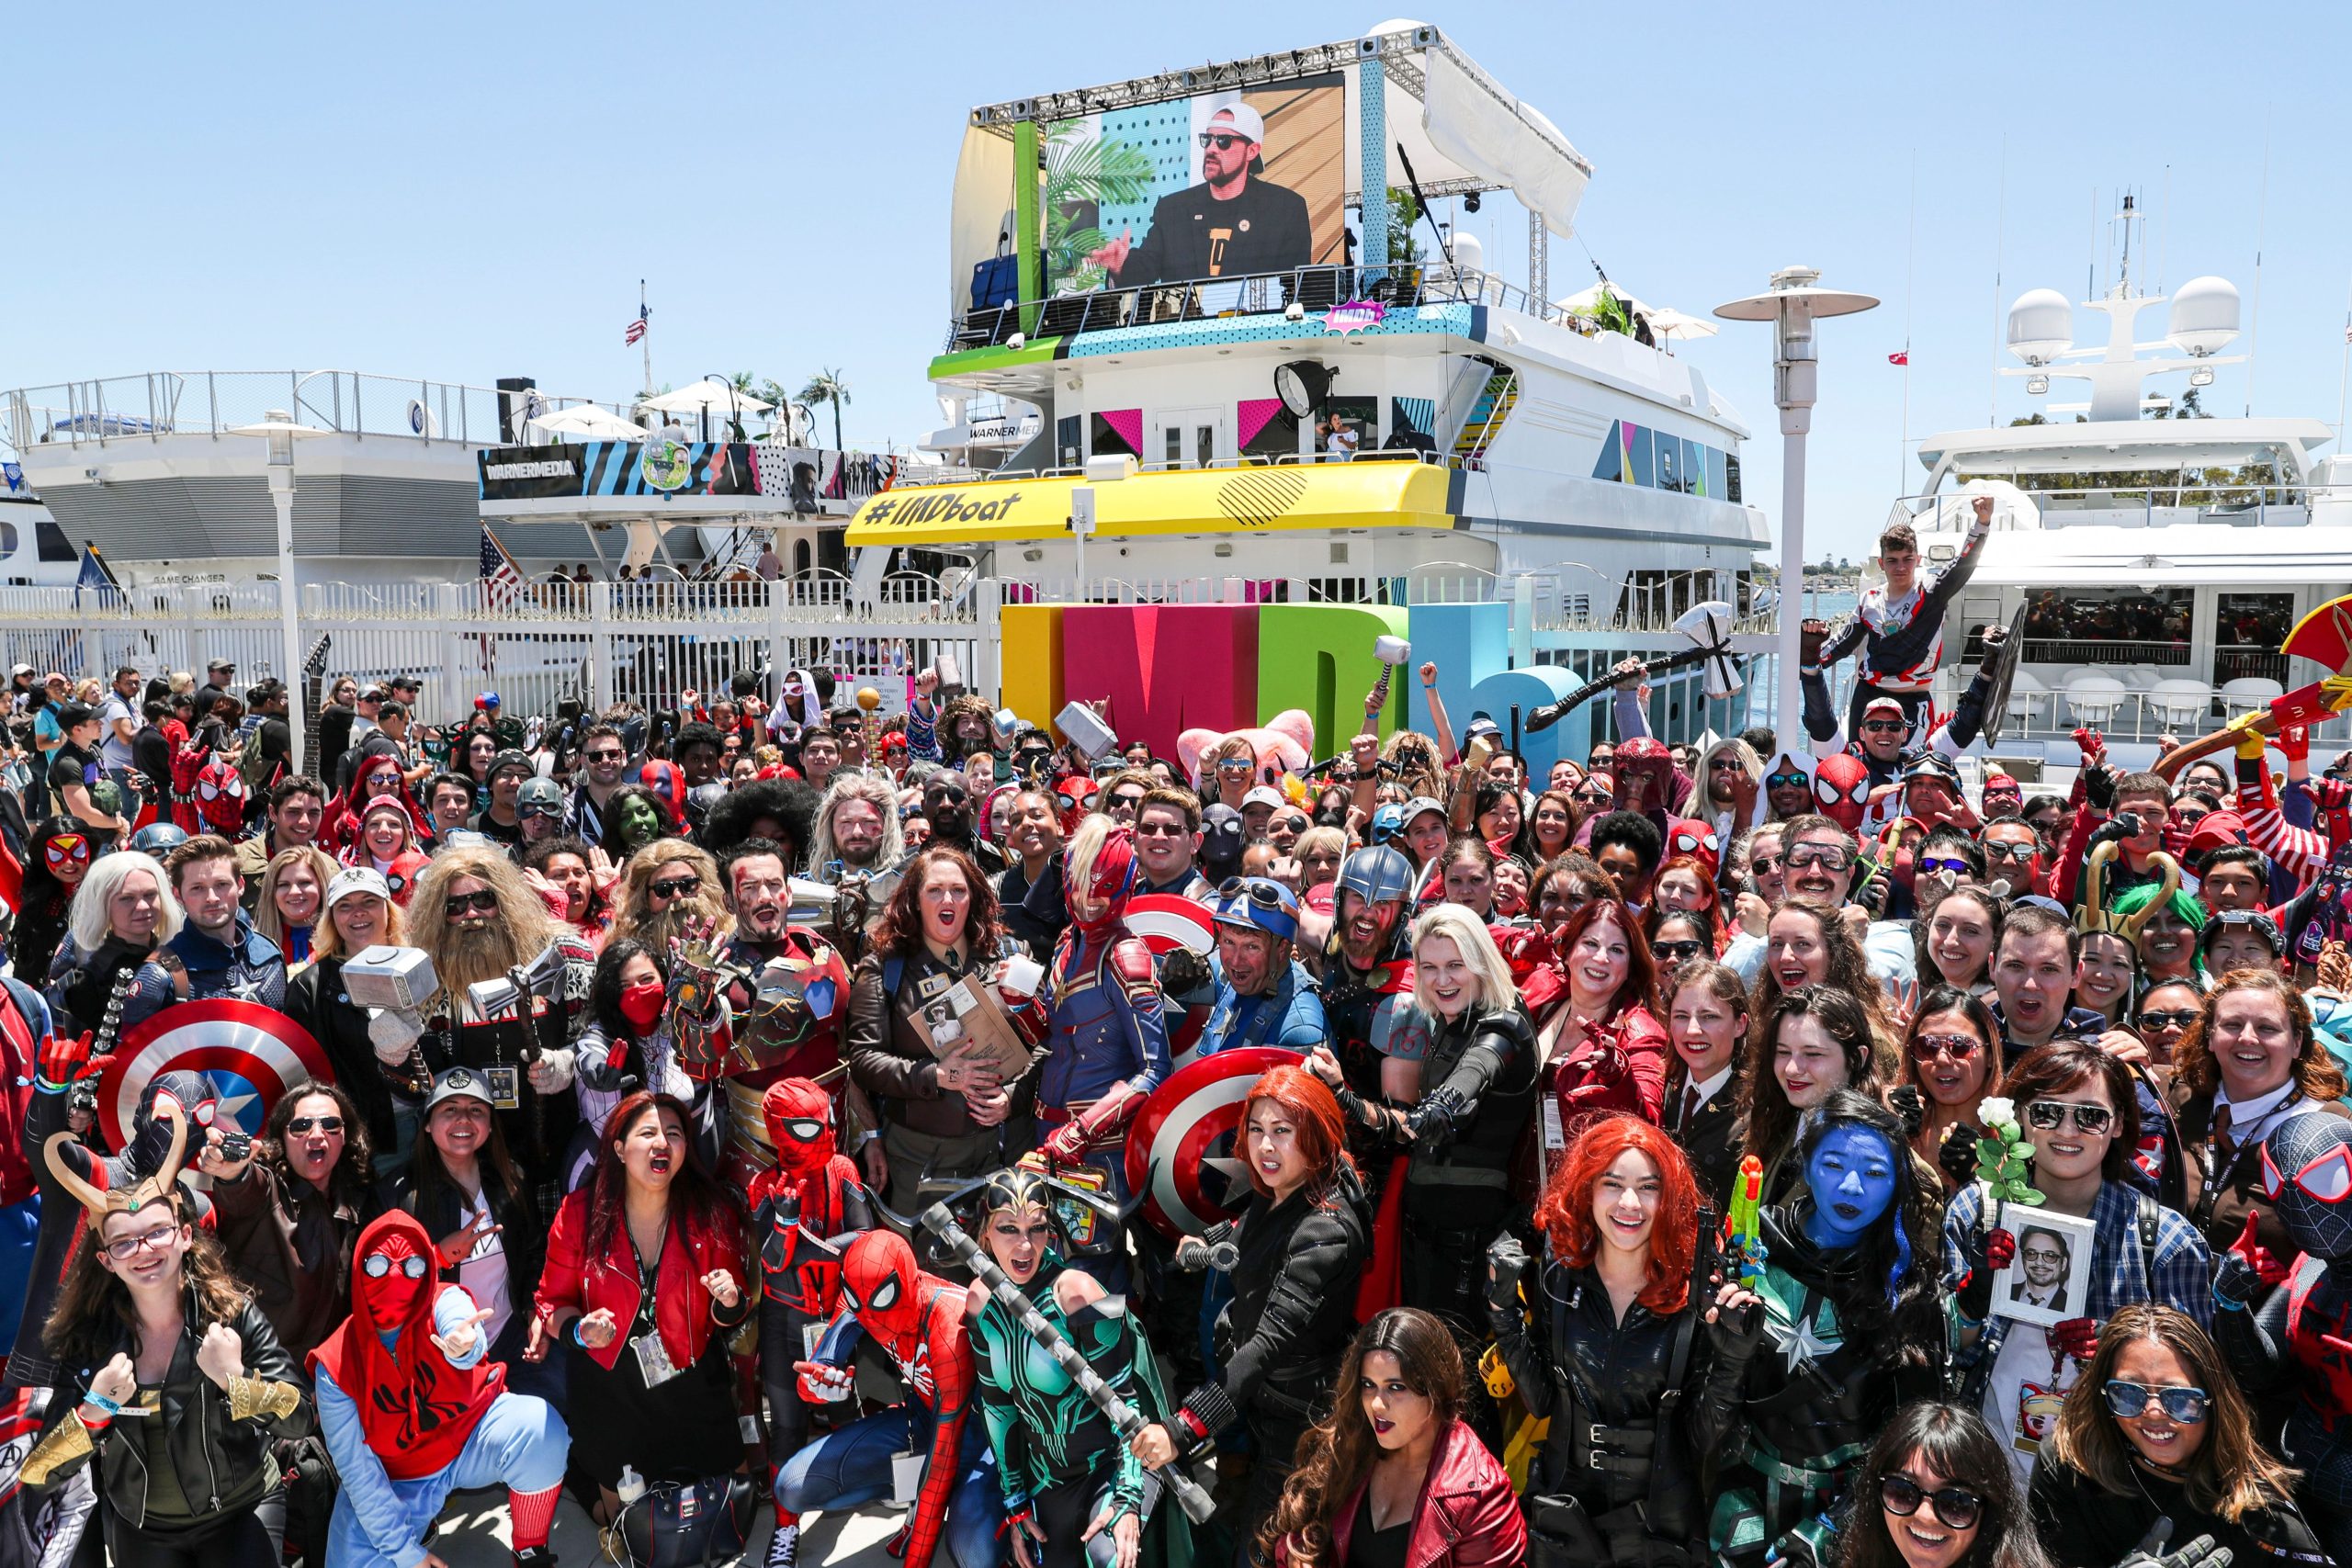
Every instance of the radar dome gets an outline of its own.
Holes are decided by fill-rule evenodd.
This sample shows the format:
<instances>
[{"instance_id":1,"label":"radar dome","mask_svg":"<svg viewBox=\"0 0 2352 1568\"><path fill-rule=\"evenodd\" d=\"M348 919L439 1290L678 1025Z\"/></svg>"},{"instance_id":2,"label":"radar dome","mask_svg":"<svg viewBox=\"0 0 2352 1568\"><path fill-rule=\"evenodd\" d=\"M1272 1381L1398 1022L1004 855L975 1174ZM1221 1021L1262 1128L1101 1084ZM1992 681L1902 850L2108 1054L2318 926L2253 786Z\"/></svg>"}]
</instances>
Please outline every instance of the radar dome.
<instances>
[{"instance_id":1,"label":"radar dome","mask_svg":"<svg viewBox=\"0 0 2352 1568\"><path fill-rule=\"evenodd\" d=\"M2010 352L2030 365L2042 365L2072 346L2071 307L2064 296L2055 289L2033 289L2018 297L2009 309L2007 337Z\"/></svg>"},{"instance_id":2,"label":"radar dome","mask_svg":"<svg viewBox=\"0 0 2352 1568\"><path fill-rule=\"evenodd\" d=\"M2232 283L2219 276L2206 276L2191 279L2174 293L2169 310L2168 342L2193 356L2202 357L2218 353L2239 334L2240 294Z\"/></svg>"},{"instance_id":3,"label":"radar dome","mask_svg":"<svg viewBox=\"0 0 2352 1568\"><path fill-rule=\"evenodd\" d=\"M1484 273L1483 243L1476 234L1465 232L1456 232L1450 237L1450 246L1456 270L1463 273Z\"/></svg>"}]
</instances>

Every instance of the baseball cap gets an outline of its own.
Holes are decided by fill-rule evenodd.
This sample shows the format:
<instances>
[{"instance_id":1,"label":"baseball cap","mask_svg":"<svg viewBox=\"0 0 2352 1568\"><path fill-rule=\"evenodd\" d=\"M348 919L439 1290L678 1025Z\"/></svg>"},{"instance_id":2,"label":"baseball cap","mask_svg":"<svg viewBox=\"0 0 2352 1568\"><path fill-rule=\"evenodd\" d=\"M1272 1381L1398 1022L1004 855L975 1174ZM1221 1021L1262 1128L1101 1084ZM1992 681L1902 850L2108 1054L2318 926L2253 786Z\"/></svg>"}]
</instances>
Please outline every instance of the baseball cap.
<instances>
[{"instance_id":1,"label":"baseball cap","mask_svg":"<svg viewBox=\"0 0 2352 1568\"><path fill-rule=\"evenodd\" d=\"M403 674L395 676L387 682L391 690L400 691L416 692L421 690L421 679L413 675Z\"/></svg>"},{"instance_id":2,"label":"baseball cap","mask_svg":"<svg viewBox=\"0 0 2352 1568\"><path fill-rule=\"evenodd\" d=\"M1277 809L1286 804L1284 797L1277 791L1267 785L1258 785L1248 791L1242 798L1241 805L1244 809L1255 806L1262 806Z\"/></svg>"},{"instance_id":3,"label":"baseball cap","mask_svg":"<svg viewBox=\"0 0 2352 1568\"><path fill-rule=\"evenodd\" d=\"M1264 133L1263 120L1258 111L1241 102L1219 106L1212 114L1204 130L1213 132L1217 130L1216 121L1220 119L1229 120L1234 130L1245 135L1250 141L1262 143Z\"/></svg>"},{"instance_id":4,"label":"baseball cap","mask_svg":"<svg viewBox=\"0 0 2352 1568\"><path fill-rule=\"evenodd\" d=\"M486 779L493 779L503 771L513 768L518 768L530 774L537 775L537 767L528 755L518 750L510 749L498 751L493 757L486 774Z\"/></svg>"},{"instance_id":5,"label":"baseball cap","mask_svg":"<svg viewBox=\"0 0 2352 1568\"><path fill-rule=\"evenodd\" d=\"M477 1070L460 1066L449 1068L436 1077L425 1108L427 1113L447 1100L458 1098L470 1098L495 1106L485 1077Z\"/></svg>"},{"instance_id":6,"label":"baseball cap","mask_svg":"<svg viewBox=\"0 0 2352 1568\"><path fill-rule=\"evenodd\" d=\"M1408 825L1419 815L1425 812L1437 812L1442 818L1445 816L1445 807L1442 803L1431 797L1420 796L1409 799L1403 807L1399 822L1400 827Z\"/></svg>"},{"instance_id":7,"label":"baseball cap","mask_svg":"<svg viewBox=\"0 0 2352 1568\"><path fill-rule=\"evenodd\" d=\"M232 671L237 668L235 660L224 658L218 658L209 661L207 666L208 673L225 671Z\"/></svg>"},{"instance_id":8,"label":"baseball cap","mask_svg":"<svg viewBox=\"0 0 2352 1568\"><path fill-rule=\"evenodd\" d=\"M1490 716L1483 713L1474 714L1464 731L1464 737L1465 740L1484 735L1498 736L1501 732L1499 725Z\"/></svg>"},{"instance_id":9,"label":"baseball cap","mask_svg":"<svg viewBox=\"0 0 2352 1568\"><path fill-rule=\"evenodd\" d=\"M353 894L371 894L390 903L391 892L388 879L380 873L370 867L350 867L338 872L331 880L323 899L323 907L330 909L342 898Z\"/></svg>"},{"instance_id":10,"label":"baseball cap","mask_svg":"<svg viewBox=\"0 0 2352 1568\"><path fill-rule=\"evenodd\" d=\"M34 667L28 664L18 663L11 667L11 677L28 675L36 673Z\"/></svg>"},{"instance_id":11,"label":"baseball cap","mask_svg":"<svg viewBox=\"0 0 2352 1568\"><path fill-rule=\"evenodd\" d=\"M2187 851L2192 858L2224 846L2242 845L2248 842L2248 830L2243 816L2234 811L2224 809L2209 812L2190 831Z\"/></svg>"},{"instance_id":12,"label":"baseball cap","mask_svg":"<svg viewBox=\"0 0 2352 1568\"><path fill-rule=\"evenodd\" d=\"M1899 717L1907 717L1906 710L1902 703L1890 696L1879 696L1871 700L1863 708L1863 716L1868 717L1883 710Z\"/></svg>"}]
</instances>

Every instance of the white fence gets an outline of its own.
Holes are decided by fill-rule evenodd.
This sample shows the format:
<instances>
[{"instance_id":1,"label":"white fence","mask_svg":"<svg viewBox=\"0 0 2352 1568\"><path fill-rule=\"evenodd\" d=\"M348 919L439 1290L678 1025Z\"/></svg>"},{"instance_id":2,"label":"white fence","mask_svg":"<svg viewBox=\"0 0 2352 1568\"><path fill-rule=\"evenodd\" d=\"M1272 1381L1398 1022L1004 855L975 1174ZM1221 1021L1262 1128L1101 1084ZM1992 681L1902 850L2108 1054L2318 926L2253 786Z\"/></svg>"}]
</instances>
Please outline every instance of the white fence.
<instances>
[{"instance_id":1,"label":"white fence","mask_svg":"<svg viewBox=\"0 0 2352 1568\"><path fill-rule=\"evenodd\" d=\"M771 666L828 671L845 682L877 684L890 711L903 705L902 671L950 652L982 690L997 686L997 598L988 584L951 601L931 577L892 577L865 595L835 573L777 581L532 584L514 596L491 596L477 581L448 584L313 584L301 589L298 623L300 648L331 679L349 675L364 682L408 673L422 682L417 715L426 722L453 722L469 711L476 693L495 689L512 712L545 712L567 696L598 708L618 699L667 706L684 691L723 695L730 674ZM101 680L124 664L146 673L203 670L216 658L234 660L239 684L283 672L283 634L275 583L111 590L0 590L0 660Z\"/></svg>"}]
</instances>

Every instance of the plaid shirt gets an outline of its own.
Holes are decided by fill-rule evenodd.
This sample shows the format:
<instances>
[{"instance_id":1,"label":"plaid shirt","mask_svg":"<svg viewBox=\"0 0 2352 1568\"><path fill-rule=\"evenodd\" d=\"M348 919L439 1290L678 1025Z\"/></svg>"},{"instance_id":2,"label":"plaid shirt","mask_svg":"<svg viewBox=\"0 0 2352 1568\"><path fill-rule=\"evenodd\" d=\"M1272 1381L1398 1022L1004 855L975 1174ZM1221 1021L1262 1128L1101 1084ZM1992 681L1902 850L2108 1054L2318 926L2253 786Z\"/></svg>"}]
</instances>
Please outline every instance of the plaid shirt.
<instances>
[{"instance_id":1,"label":"plaid shirt","mask_svg":"<svg viewBox=\"0 0 2352 1568\"><path fill-rule=\"evenodd\" d=\"M2212 1314L2211 1263L2204 1238L2181 1213L2160 1206L2154 1250L2144 1254L2138 1238L2140 1190L2128 1183L2104 1181L2093 1205L2094 1241L2087 1317L2101 1324L2120 1306L2147 1302L2174 1306L2210 1329ZM1954 1292L1969 1270L1964 1238L1977 1225L1984 1200L1984 1187L1973 1183L1950 1199L1943 1225L1943 1260L1946 1287ZM1954 1358L1972 1400L1979 1399L2012 1320L1994 1315L1974 1345L1962 1348Z\"/></svg>"}]
</instances>

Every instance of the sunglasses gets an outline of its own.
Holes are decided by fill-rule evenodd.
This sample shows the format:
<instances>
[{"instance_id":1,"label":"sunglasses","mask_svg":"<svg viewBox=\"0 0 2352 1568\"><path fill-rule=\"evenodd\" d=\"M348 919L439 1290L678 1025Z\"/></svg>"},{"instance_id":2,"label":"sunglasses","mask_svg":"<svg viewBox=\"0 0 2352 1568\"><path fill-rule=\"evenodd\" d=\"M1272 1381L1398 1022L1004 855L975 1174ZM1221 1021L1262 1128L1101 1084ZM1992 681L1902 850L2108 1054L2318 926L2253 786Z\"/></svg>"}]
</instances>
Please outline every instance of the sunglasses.
<instances>
[{"instance_id":1,"label":"sunglasses","mask_svg":"<svg viewBox=\"0 0 2352 1568\"><path fill-rule=\"evenodd\" d=\"M1109 796L1109 805L1115 807L1122 807L1131 809L1138 808L1144 798L1141 795L1130 792L1117 792Z\"/></svg>"},{"instance_id":2,"label":"sunglasses","mask_svg":"<svg viewBox=\"0 0 2352 1568\"><path fill-rule=\"evenodd\" d=\"M1221 773L1248 773L1253 765L1248 759L1231 758L1220 761L1217 764L1217 771Z\"/></svg>"},{"instance_id":3,"label":"sunglasses","mask_svg":"<svg viewBox=\"0 0 2352 1568\"><path fill-rule=\"evenodd\" d=\"M488 915L498 908L498 897L494 890L484 888L467 895L451 896L445 900L445 918L458 919L469 912Z\"/></svg>"},{"instance_id":4,"label":"sunglasses","mask_svg":"<svg viewBox=\"0 0 2352 1568\"><path fill-rule=\"evenodd\" d=\"M2021 863L2030 862L2039 852L2039 847L2030 843L1989 842L1982 846L1988 861L2003 861Z\"/></svg>"},{"instance_id":5,"label":"sunglasses","mask_svg":"<svg viewBox=\"0 0 2352 1568\"><path fill-rule=\"evenodd\" d=\"M1651 948L1655 955L1673 963L1680 963L1699 955L1705 944L1698 939L1655 942Z\"/></svg>"},{"instance_id":6,"label":"sunglasses","mask_svg":"<svg viewBox=\"0 0 2352 1568\"><path fill-rule=\"evenodd\" d=\"M700 884L697 877L690 876L654 882L649 885L649 892L655 897L664 898L673 898L684 896L694 891Z\"/></svg>"},{"instance_id":7,"label":"sunglasses","mask_svg":"<svg viewBox=\"0 0 2352 1568\"><path fill-rule=\"evenodd\" d=\"M370 1253L363 1261L363 1270L368 1277L373 1279L385 1279L395 1266L394 1260L383 1252ZM421 1257L413 1255L400 1260L397 1265L403 1276L413 1280L422 1279L427 1271L426 1261Z\"/></svg>"},{"instance_id":8,"label":"sunglasses","mask_svg":"<svg viewBox=\"0 0 2352 1568\"><path fill-rule=\"evenodd\" d=\"M2038 1099L2026 1107L2029 1125L2039 1130L2054 1131L2061 1128L2070 1112L2076 1129L2084 1134L2097 1135L2109 1132L2113 1125L2114 1114L2110 1108Z\"/></svg>"},{"instance_id":9,"label":"sunglasses","mask_svg":"<svg viewBox=\"0 0 2352 1568\"><path fill-rule=\"evenodd\" d=\"M1741 765L1736 757L1724 756L1713 759L1709 764L1711 772L1741 772Z\"/></svg>"},{"instance_id":10,"label":"sunglasses","mask_svg":"<svg viewBox=\"0 0 2352 1568\"><path fill-rule=\"evenodd\" d=\"M627 752L617 750L605 750L583 753L584 760L592 763L617 763L625 761Z\"/></svg>"},{"instance_id":11,"label":"sunglasses","mask_svg":"<svg viewBox=\"0 0 2352 1568\"><path fill-rule=\"evenodd\" d=\"M2211 1395L2199 1387L2177 1385L2150 1385L2124 1380L2110 1380L2104 1385L2103 1393L2110 1414L2125 1420L2141 1416L2152 1400L2159 1404L2165 1417L2183 1425L2201 1425L2211 1403Z\"/></svg>"},{"instance_id":12,"label":"sunglasses","mask_svg":"<svg viewBox=\"0 0 2352 1568\"><path fill-rule=\"evenodd\" d=\"M2166 1028L2187 1028L2197 1021L2200 1015L2199 1010L2184 1009L2180 1010L2154 1010L2139 1012L2133 1021L2143 1030L2155 1030Z\"/></svg>"},{"instance_id":13,"label":"sunglasses","mask_svg":"<svg viewBox=\"0 0 2352 1568\"><path fill-rule=\"evenodd\" d=\"M338 1115L326 1115L316 1117L300 1116L290 1119L287 1125L287 1132L295 1134L305 1134L315 1129L329 1134L342 1132L345 1121Z\"/></svg>"},{"instance_id":14,"label":"sunglasses","mask_svg":"<svg viewBox=\"0 0 2352 1568\"><path fill-rule=\"evenodd\" d=\"M1768 876L1777 874L1784 864L1784 859L1768 857L1751 860L1749 868L1752 874L1758 876Z\"/></svg>"},{"instance_id":15,"label":"sunglasses","mask_svg":"<svg viewBox=\"0 0 2352 1568\"><path fill-rule=\"evenodd\" d=\"M1189 830L1181 825L1159 823L1141 823L1133 829L1138 837L1168 837L1172 838L1185 836Z\"/></svg>"},{"instance_id":16,"label":"sunglasses","mask_svg":"<svg viewBox=\"0 0 2352 1568\"><path fill-rule=\"evenodd\" d=\"M1802 789L1810 789L1811 782L1809 775L1800 772L1769 773L1764 781L1767 790L1786 788Z\"/></svg>"},{"instance_id":17,"label":"sunglasses","mask_svg":"<svg viewBox=\"0 0 2352 1568\"><path fill-rule=\"evenodd\" d=\"M1917 863L1917 870L1931 874L1945 871L1963 875L1972 874L1973 868L1963 860L1955 857L1940 856L1921 858Z\"/></svg>"},{"instance_id":18,"label":"sunglasses","mask_svg":"<svg viewBox=\"0 0 2352 1568\"><path fill-rule=\"evenodd\" d=\"M1916 1514L1923 1500L1930 1505L1936 1517L1948 1528L1960 1530L1974 1526L1981 1515L1984 1501L1974 1494L1957 1487L1947 1487L1929 1494L1905 1474L1889 1474L1881 1481L1881 1500L1885 1511L1906 1518Z\"/></svg>"},{"instance_id":19,"label":"sunglasses","mask_svg":"<svg viewBox=\"0 0 2352 1568\"><path fill-rule=\"evenodd\" d=\"M1198 139L1203 149L1213 148L1222 151L1238 145L1248 145L1250 138L1238 134L1203 132Z\"/></svg>"},{"instance_id":20,"label":"sunglasses","mask_svg":"<svg viewBox=\"0 0 2352 1568\"><path fill-rule=\"evenodd\" d=\"M1578 790L1572 798L1582 804L1605 807L1612 803L1613 795L1611 792L1593 790Z\"/></svg>"},{"instance_id":21,"label":"sunglasses","mask_svg":"<svg viewBox=\"0 0 2352 1568\"><path fill-rule=\"evenodd\" d=\"M1911 726L1901 720L1867 720L1861 727L1866 733L1887 734L1906 734Z\"/></svg>"},{"instance_id":22,"label":"sunglasses","mask_svg":"<svg viewBox=\"0 0 2352 1568\"><path fill-rule=\"evenodd\" d=\"M1914 1059L1923 1064L1933 1061L1938 1055L1947 1055L1956 1062L1969 1060L1983 1049L1983 1043L1974 1037L1939 1033L1919 1035L1910 1043L1910 1053Z\"/></svg>"}]
</instances>

